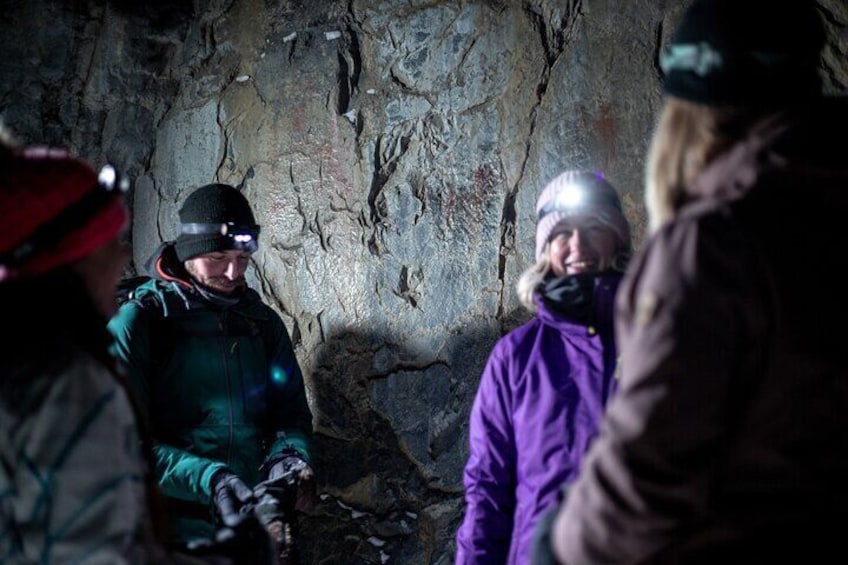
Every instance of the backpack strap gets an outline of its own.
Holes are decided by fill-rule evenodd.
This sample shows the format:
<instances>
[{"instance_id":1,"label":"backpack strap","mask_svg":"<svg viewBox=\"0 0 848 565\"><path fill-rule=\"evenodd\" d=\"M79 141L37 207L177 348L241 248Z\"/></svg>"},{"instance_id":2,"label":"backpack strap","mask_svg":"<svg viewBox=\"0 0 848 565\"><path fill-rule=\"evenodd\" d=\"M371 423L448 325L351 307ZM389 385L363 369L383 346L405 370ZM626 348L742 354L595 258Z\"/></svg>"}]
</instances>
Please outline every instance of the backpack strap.
<instances>
[{"instance_id":1,"label":"backpack strap","mask_svg":"<svg viewBox=\"0 0 848 565\"><path fill-rule=\"evenodd\" d=\"M125 286L126 290L126 302L133 302L140 310L143 318L149 326L150 342L150 353L151 365L157 368L163 366L168 358L169 349L173 335L172 325L169 319L170 315L166 315L167 309L164 296L156 292L145 292L138 296L135 291L139 285L152 279L149 277L136 277L129 280ZM137 281L135 286L131 286L133 281ZM162 284L157 281L157 285Z\"/></svg>"},{"instance_id":2,"label":"backpack strap","mask_svg":"<svg viewBox=\"0 0 848 565\"><path fill-rule=\"evenodd\" d=\"M118 283L115 294L116 301L119 307L125 303L135 298L135 292L137 288L152 279L151 277L144 275L140 275L123 279Z\"/></svg>"}]
</instances>

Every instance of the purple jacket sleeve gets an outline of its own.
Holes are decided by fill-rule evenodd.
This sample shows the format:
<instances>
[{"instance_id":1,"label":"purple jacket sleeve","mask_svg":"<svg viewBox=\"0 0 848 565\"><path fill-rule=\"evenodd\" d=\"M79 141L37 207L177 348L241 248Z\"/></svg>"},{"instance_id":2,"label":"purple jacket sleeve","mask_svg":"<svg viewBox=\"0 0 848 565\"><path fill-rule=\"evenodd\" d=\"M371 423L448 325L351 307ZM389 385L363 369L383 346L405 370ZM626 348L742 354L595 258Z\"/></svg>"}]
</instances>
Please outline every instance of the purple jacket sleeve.
<instances>
[{"instance_id":1,"label":"purple jacket sleeve","mask_svg":"<svg viewBox=\"0 0 848 565\"><path fill-rule=\"evenodd\" d=\"M508 366L499 343L490 356L480 381L470 418L469 431L470 452L464 471L464 480L466 509L463 521L457 533L457 549L456 564L502 564L506 562L512 529L515 506L515 449L510 411L510 392Z\"/></svg>"}]
</instances>

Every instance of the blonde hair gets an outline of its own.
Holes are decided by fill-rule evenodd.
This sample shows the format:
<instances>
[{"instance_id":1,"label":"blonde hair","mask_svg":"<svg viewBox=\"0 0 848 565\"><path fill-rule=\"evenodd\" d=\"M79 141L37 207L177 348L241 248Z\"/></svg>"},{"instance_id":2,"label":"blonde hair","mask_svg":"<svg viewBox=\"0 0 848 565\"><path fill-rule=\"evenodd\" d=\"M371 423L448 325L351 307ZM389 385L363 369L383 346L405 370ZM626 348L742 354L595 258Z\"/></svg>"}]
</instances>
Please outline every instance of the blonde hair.
<instances>
[{"instance_id":1,"label":"blonde hair","mask_svg":"<svg viewBox=\"0 0 848 565\"><path fill-rule=\"evenodd\" d=\"M545 244L544 250L539 259L522 273L516 285L516 292L520 302L526 309L535 314L537 311L537 307L534 301L534 295L539 286L545 279L551 270L548 251L549 244Z\"/></svg>"},{"instance_id":2,"label":"blonde hair","mask_svg":"<svg viewBox=\"0 0 848 565\"><path fill-rule=\"evenodd\" d=\"M647 159L645 201L649 222L649 231L652 232L671 219L688 199L686 189L691 186L700 173L720 154L729 148L737 139L741 138L758 116L747 109L735 107L714 107L690 102L669 96L664 105L652 140Z\"/></svg>"}]
</instances>

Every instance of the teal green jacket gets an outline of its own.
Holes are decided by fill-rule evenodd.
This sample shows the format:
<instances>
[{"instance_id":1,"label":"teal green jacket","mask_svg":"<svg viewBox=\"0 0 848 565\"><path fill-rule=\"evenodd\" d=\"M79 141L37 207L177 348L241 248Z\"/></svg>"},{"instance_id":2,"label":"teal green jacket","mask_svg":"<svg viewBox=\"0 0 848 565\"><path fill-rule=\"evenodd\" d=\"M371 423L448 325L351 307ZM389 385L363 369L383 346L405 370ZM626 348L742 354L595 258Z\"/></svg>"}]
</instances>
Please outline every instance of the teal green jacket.
<instances>
[{"instance_id":1,"label":"teal green jacket","mask_svg":"<svg viewBox=\"0 0 848 565\"><path fill-rule=\"evenodd\" d=\"M124 304L108 326L115 339L115 354L125 365L154 439L155 470L161 492L167 497L173 540L180 542L215 534L209 478L218 470L226 466L252 487L263 478L260 469L284 450L295 450L309 463L312 421L302 376L288 332L278 314L262 302L257 292L248 289L234 305L222 305L212 302L181 280L152 280L137 288L134 299Z\"/></svg>"}]
</instances>

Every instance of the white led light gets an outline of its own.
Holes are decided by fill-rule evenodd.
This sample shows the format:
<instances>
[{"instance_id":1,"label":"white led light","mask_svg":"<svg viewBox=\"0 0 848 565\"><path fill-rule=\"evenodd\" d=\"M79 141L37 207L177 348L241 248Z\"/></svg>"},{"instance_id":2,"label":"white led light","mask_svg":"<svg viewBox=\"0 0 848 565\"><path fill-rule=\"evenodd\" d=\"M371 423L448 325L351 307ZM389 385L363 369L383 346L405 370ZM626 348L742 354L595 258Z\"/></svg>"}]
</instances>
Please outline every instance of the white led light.
<instances>
[{"instance_id":1,"label":"white led light","mask_svg":"<svg viewBox=\"0 0 848 565\"><path fill-rule=\"evenodd\" d=\"M580 185L574 184L569 184L562 188L562 190L556 195L556 207L559 209L565 209L578 206L584 198L584 189Z\"/></svg>"},{"instance_id":2,"label":"white led light","mask_svg":"<svg viewBox=\"0 0 848 565\"><path fill-rule=\"evenodd\" d=\"M100 171L98 177L98 183L103 186L110 188L114 186L117 176L116 171L114 167L110 165L105 165Z\"/></svg>"}]
</instances>

